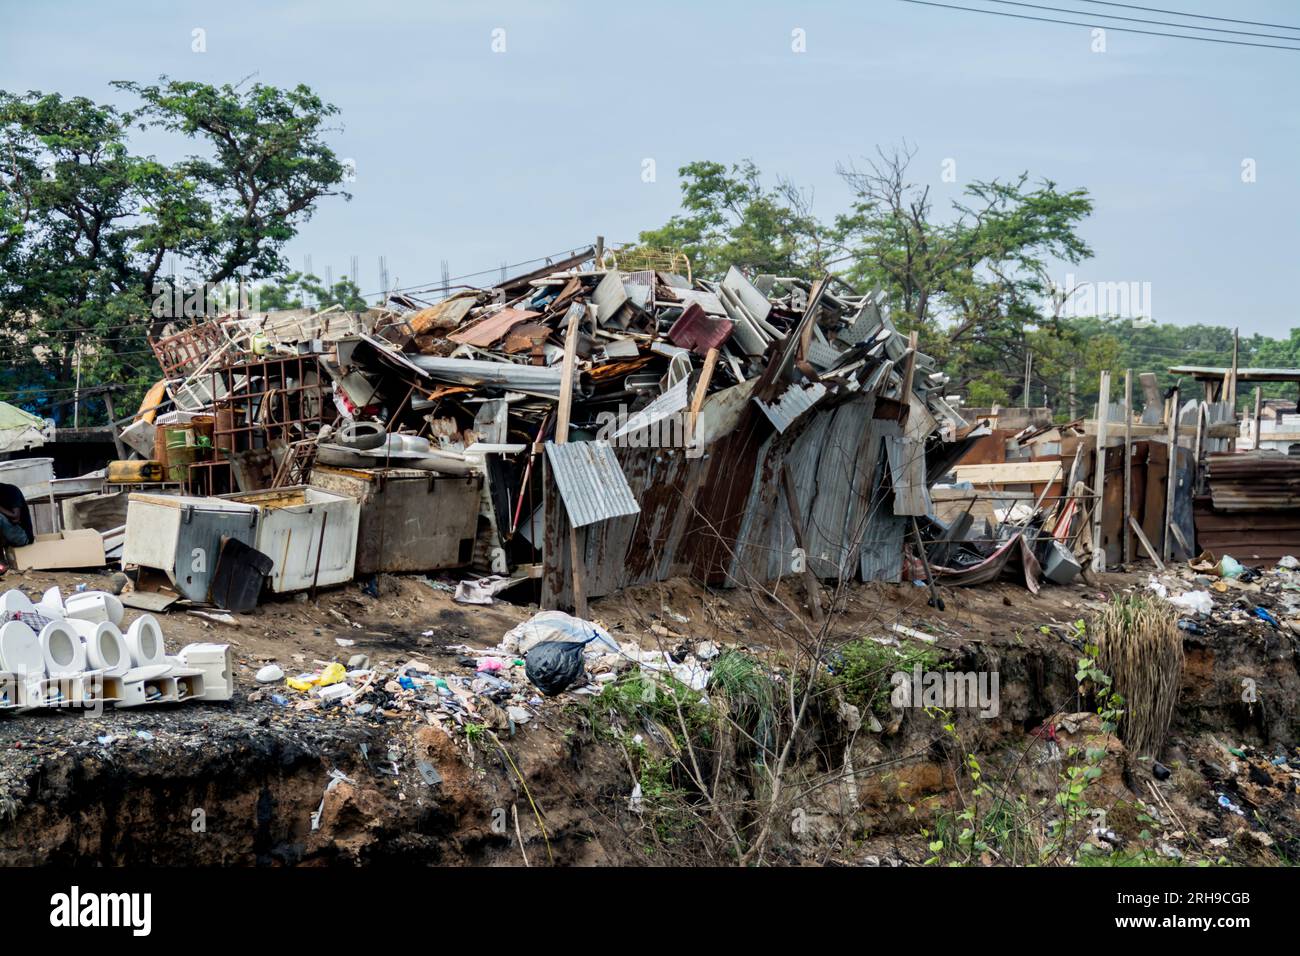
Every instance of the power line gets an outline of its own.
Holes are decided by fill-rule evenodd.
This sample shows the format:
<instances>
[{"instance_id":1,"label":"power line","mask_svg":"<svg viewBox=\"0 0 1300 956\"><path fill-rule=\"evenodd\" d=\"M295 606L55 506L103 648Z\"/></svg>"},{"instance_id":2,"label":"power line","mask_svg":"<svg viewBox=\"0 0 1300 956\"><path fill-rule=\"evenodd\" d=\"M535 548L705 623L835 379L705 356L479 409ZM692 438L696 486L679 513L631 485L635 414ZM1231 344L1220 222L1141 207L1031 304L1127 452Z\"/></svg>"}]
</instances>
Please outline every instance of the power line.
<instances>
[{"instance_id":1,"label":"power line","mask_svg":"<svg viewBox=\"0 0 1300 956\"><path fill-rule=\"evenodd\" d=\"M1287 25L1222 17L1192 13L1114 2L1107 2L1107 0L1082 0L1080 1L1094 4L1184 17L1250 25L1292 30L1300 30L1300 26Z\"/></svg>"},{"instance_id":2,"label":"power line","mask_svg":"<svg viewBox=\"0 0 1300 956\"><path fill-rule=\"evenodd\" d=\"M1300 39L1300 37L1290 37L1273 34L1229 29L1210 26L1200 26L1169 21L1147 19L1108 14L1102 14L1108 19L1147 24L1169 26L1181 29L1192 29L1209 32L1258 37L1294 42ZM1089 11L1021 2L1017 0L986 0L988 2L1025 8L1089 16Z\"/></svg>"},{"instance_id":3,"label":"power line","mask_svg":"<svg viewBox=\"0 0 1300 956\"><path fill-rule=\"evenodd\" d=\"M1171 38L1186 39L1220 44L1293 51L1300 52L1300 46L1283 46L1246 41L1145 30L1128 27L1118 27L1100 24L1096 22L1081 22L969 7L937 2L933 0L898 0L901 2L930 7L991 15L1009 18L1063 25L1069 25L1091 28L1102 26L1106 29L1116 32Z\"/></svg>"}]
</instances>

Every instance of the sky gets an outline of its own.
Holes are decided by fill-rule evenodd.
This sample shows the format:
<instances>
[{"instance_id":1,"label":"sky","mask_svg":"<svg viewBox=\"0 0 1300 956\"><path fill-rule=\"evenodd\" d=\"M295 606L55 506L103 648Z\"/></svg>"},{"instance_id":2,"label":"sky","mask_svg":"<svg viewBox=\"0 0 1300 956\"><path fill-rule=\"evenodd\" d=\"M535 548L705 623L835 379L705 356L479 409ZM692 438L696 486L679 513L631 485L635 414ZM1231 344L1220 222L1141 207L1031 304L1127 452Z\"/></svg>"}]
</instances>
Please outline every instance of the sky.
<instances>
[{"instance_id":1,"label":"sky","mask_svg":"<svg viewBox=\"0 0 1300 956\"><path fill-rule=\"evenodd\" d=\"M343 277L355 256L363 292L379 292L381 256L392 288L439 286L444 259L452 276L492 281L502 267L582 247L599 235L616 244L662 224L679 208L678 167L695 160L754 161L768 177L785 176L813 192L815 213L829 221L850 199L835 167L904 141L916 147L911 178L930 187L937 207L946 207L971 180L1029 174L1092 193L1096 209L1081 230L1096 256L1052 276L1058 283L1136 283L1134 301L1157 322L1222 324L1280 337L1296 325L1295 278L1300 235L1300 53L1123 33L1116 26L1175 33L1169 27L1119 22L1114 15L1163 20L1174 17L1078 0L1033 0L1036 4L1090 12L1073 16L987 0L946 0L959 6L1076 20L1102 27L1047 24L888 0L613 3L393 0L331 2L0 0L0 90L58 92L127 105L109 81L175 79L310 86L342 111L331 144L356 167L351 200L326 198L286 251L292 267ZM1207 26L1300 38L1300 4L1268 1L1146 0L1153 7L1294 26L1296 30L1200 20ZM134 144L167 160L178 147L157 135ZM1268 37L1202 33L1273 45Z\"/></svg>"}]
</instances>

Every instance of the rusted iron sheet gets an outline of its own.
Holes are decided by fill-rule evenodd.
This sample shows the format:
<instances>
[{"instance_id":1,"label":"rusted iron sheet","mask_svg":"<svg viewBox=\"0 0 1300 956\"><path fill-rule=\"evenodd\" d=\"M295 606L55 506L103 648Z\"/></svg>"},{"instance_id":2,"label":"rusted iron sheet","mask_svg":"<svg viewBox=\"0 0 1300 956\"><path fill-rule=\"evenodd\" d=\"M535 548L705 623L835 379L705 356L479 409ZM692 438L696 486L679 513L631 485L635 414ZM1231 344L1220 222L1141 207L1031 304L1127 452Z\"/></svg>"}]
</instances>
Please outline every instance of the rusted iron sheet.
<instances>
[{"instance_id":1,"label":"rusted iron sheet","mask_svg":"<svg viewBox=\"0 0 1300 956\"><path fill-rule=\"evenodd\" d=\"M1207 460L1207 481L1214 508L1221 511L1287 510L1300 508L1300 458L1293 458L1276 451L1257 450L1240 454L1210 455Z\"/></svg>"},{"instance_id":2,"label":"rusted iron sheet","mask_svg":"<svg viewBox=\"0 0 1300 956\"><path fill-rule=\"evenodd\" d=\"M588 598L596 598L624 588L688 573L689 569L677 560L690 509L683 506L692 474L703 468L700 459L688 459L681 449L617 448L616 452L629 486L641 507L637 514L606 520L578 529L578 541L586 572L585 586ZM572 607L568 520L549 467L545 473L543 607Z\"/></svg>"},{"instance_id":3,"label":"rusted iron sheet","mask_svg":"<svg viewBox=\"0 0 1300 956\"><path fill-rule=\"evenodd\" d=\"M1204 496L1195 501L1195 523L1198 548L1212 552L1216 556L1230 555L1246 564L1276 560L1286 555L1300 557L1300 509L1289 511L1266 510L1222 512L1213 508L1210 497Z\"/></svg>"},{"instance_id":4,"label":"rusted iron sheet","mask_svg":"<svg viewBox=\"0 0 1300 956\"><path fill-rule=\"evenodd\" d=\"M690 458L683 449L619 448L614 449L640 513L591 523L577 531L588 597L595 598L631 586L687 574L709 585L752 586L768 584L791 573L794 536L781 488L782 468L790 468L810 566L820 578L859 577L869 580L900 580L904 523L894 515L883 447L887 438L897 439L902 432L897 422L874 418L875 397L868 395L818 410L785 434L777 434L752 404L745 406L736 429L709 446L705 457ZM543 599L546 606L570 607L568 520L558 494L552 468L546 469Z\"/></svg>"},{"instance_id":5,"label":"rusted iron sheet","mask_svg":"<svg viewBox=\"0 0 1300 956\"><path fill-rule=\"evenodd\" d=\"M479 302L476 294L461 294L447 299L430 307L405 316L406 321L417 336L439 331L448 331L456 328L473 307Z\"/></svg>"},{"instance_id":6,"label":"rusted iron sheet","mask_svg":"<svg viewBox=\"0 0 1300 956\"><path fill-rule=\"evenodd\" d=\"M450 341L484 348L494 345L507 335L514 327L533 318L537 318L542 313L512 308L505 308L495 314L448 335Z\"/></svg>"},{"instance_id":7,"label":"rusted iron sheet","mask_svg":"<svg viewBox=\"0 0 1300 956\"><path fill-rule=\"evenodd\" d=\"M734 328L734 323L728 319L709 317L697 303L692 303L683 312L669 330L668 337L671 342L684 348L689 348L701 355L706 355L710 348L720 348L730 337Z\"/></svg>"}]
</instances>

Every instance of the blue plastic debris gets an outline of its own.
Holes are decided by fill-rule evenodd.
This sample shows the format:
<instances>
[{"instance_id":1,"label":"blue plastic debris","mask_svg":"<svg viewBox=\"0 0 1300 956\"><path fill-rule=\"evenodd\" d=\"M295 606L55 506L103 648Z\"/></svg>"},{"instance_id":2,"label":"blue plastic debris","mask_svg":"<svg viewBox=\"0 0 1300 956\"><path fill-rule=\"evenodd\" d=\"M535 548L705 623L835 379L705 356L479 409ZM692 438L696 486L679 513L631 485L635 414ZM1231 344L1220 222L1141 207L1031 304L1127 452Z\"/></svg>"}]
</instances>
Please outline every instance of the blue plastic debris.
<instances>
[{"instance_id":1,"label":"blue plastic debris","mask_svg":"<svg viewBox=\"0 0 1300 956\"><path fill-rule=\"evenodd\" d=\"M1280 630L1280 623L1266 608L1257 606L1254 612L1257 617L1264 621L1272 627Z\"/></svg>"}]
</instances>

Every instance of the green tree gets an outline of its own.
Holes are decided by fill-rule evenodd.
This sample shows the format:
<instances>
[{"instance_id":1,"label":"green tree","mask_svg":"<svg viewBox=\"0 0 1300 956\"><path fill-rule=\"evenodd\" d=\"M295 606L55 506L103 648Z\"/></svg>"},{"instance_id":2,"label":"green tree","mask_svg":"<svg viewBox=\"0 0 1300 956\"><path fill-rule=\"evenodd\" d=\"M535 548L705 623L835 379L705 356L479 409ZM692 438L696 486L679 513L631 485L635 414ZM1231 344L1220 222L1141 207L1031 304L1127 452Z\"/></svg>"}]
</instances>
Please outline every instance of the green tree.
<instances>
[{"instance_id":1,"label":"green tree","mask_svg":"<svg viewBox=\"0 0 1300 956\"><path fill-rule=\"evenodd\" d=\"M1048 274L1051 262L1079 263L1093 254L1076 230L1093 208L1085 189L1062 191L1050 180L1031 182L1028 172L1007 180L972 181L944 217L935 211L928 187L910 182L907 170L916 150L905 147L892 150L881 149L861 167L840 165L838 172L855 194L850 210L836 218L832 238L848 263L844 278L860 286L885 288L893 304L895 320L902 328L918 330L924 347L955 372L960 387L994 370L1006 377L1008 396L1023 392L1023 372L1027 331L1056 326L1054 314L1043 310L1055 290Z\"/></svg>"},{"instance_id":2,"label":"green tree","mask_svg":"<svg viewBox=\"0 0 1300 956\"><path fill-rule=\"evenodd\" d=\"M365 311L369 306L357 285L348 278L337 279L331 286L324 285L316 275L292 272L256 287L256 307L263 311L309 308L320 310L338 306L347 311Z\"/></svg>"},{"instance_id":3,"label":"green tree","mask_svg":"<svg viewBox=\"0 0 1300 956\"><path fill-rule=\"evenodd\" d=\"M20 385L40 389L47 404L71 388L79 353L84 382L120 381L140 387L157 373L144 337L172 318L172 277L163 271L168 260L184 266L184 281L209 288L231 280L255 279L283 272L282 250L322 197L337 194L347 171L324 141L327 120L338 112L305 87L284 90L255 83L247 88L172 81L163 76L156 85L113 84L139 99L130 110L42 92L0 93L0 353L10 362L23 361ZM205 151L170 164L133 153L128 139L132 129L158 127L195 142Z\"/></svg>"},{"instance_id":4,"label":"green tree","mask_svg":"<svg viewBox=\"0 0 1300 956\"><path fill-rule=\"evenodd\" d=\"M841 165L837 170L853 192L851 207L827 225L813 216L810 195L786 179L768 187L754 163L695 162L682 167L682 211L660 228L640 233L642 245L687 252L698 276L718 277L732 263L750 271L812 277L830 269L864 292L878 287L887 291L897 325L919 333L923 347L955 377L955 386L990 402L1018 400L1023 392L1025 352L1033 338L1059 352L1072 344L1054 315L1049 267L1052 262L1078 263L1092 254L1076 230L1093 208L1086 190L1062 191L1051 181L1031 182L1028 172L1007 180L976 181L942 215L934 209L928 188L909 182L908 167L915 150L881 150L862 167Z\"/></svg>"},{"instance_id":5,"label":"green tree","mask_svg":"<svg viewBox=\"0 0 1300 956\"><path fill-rule=\"evenodd\" d=\"M686 252L696 276L720 276L733 264L751 272L810 277L825 270L828 234L812 215L810 198L786 179L773 186L764 185L759 169L749 160L731 166L709 161L694 162L680 168L683 211L658 229L643 231L638 237L640 246Z\"/></svg>"}]
</instances>

